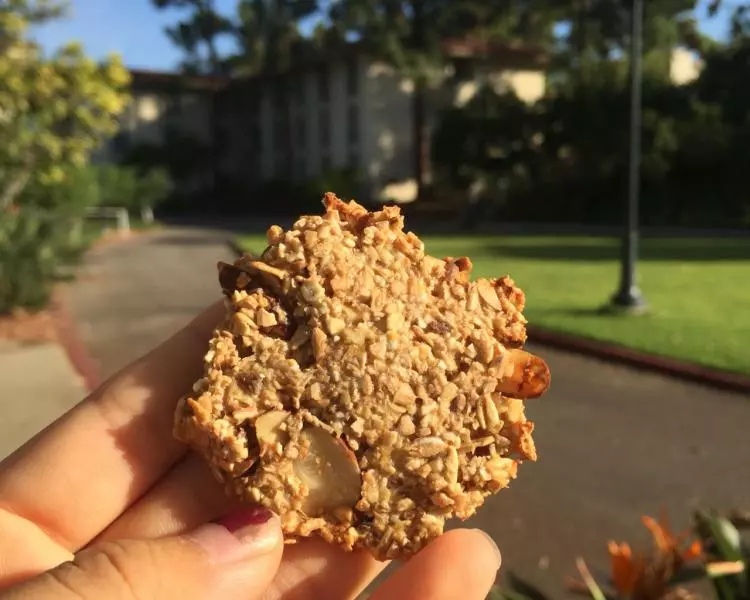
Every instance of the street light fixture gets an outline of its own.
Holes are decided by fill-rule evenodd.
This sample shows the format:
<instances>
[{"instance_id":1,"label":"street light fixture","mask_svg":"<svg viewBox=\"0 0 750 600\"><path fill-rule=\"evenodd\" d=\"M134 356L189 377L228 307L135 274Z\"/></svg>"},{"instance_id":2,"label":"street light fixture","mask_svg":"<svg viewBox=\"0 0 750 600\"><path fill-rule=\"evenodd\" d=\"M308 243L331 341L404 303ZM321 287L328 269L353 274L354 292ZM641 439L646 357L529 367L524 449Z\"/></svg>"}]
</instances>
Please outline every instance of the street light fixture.
<instances>
[{"instance_id":1,"label":"street light fixture","mask_svg":"<svg viewBox=\"0 0 750 600\"><path fill-rule=\"evenodd\" d=\"M616 309L638 313L646 310L646 303L636 281L636 266L638 255L638 210L640 191L640 176L642 133L642 88L644 0L632 0L630 69L631 89L630 122L629 182L622 240L621 275L619 289L612 299L612 304Z\"/></svg>"}]
</instances>

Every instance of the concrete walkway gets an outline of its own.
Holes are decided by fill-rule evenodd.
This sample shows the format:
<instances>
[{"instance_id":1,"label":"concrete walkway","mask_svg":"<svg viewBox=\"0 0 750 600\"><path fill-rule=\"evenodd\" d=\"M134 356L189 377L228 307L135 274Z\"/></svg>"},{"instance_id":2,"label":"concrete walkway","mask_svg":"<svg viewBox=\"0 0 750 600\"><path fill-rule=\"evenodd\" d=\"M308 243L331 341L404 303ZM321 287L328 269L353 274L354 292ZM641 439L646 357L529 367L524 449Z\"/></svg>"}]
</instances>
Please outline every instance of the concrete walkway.
<instances>
[{"instance_id":1,"label":"concrete walkway","mask_svg":"<svg viewBox=\"0 0 750 600\"><path fill-rule=\"evenodd\" d=\"M216 263L220 260L230 261L234 258L227 246L227 233L186 229L171 229L138 237L124 243L102 246L89 253L83 274L69 292L70 309L78 328L78 334L89 351L101 379L105 379L127 364L144 354L182 327L202 310L221 298L217 275Z\"/></svg>"},{"instance_id":2,"label":"concrete walkway","mask_svg":"<svg viewBox=\"0 0 750 600\"><path fill-rule=\"evenodd\" d=\"M84 384L74 370L61 346L55 343L23 344L0 339L0 380L3 384L0 399L0 461L81 400L85 395Z\"/></svg>"},{"instance_id":3,"label":"concrete walkway","mask_svg":"<svg viewBox=\"0 0 750 600\"><path fill-rule=\"evenodd\" d=\"M750 479L747 475L750 453L747 433L750 428L750 399L539 347L532 349L547 359L553 374L552 390L542 399L529 402L529 414L537 423L536 439L540 462L521 466L519 479L506 491L491 499L469 526L482 527L494 536L504 553L504 569L512 569L557 596L562 595L564 575L573 574L575 556L584 555L592 565L606 566L606 543L608 539L646 540L639 516L668 510L677 529L683 528L693 507L750 507ZM165 338L201 309L219 297L214 262L231 258L221 233L184 229L170 230L121 245L102 248L90 257L89 276L71 289L72 308L83 337L105 377Z\"/></svg>"}]
</instances>

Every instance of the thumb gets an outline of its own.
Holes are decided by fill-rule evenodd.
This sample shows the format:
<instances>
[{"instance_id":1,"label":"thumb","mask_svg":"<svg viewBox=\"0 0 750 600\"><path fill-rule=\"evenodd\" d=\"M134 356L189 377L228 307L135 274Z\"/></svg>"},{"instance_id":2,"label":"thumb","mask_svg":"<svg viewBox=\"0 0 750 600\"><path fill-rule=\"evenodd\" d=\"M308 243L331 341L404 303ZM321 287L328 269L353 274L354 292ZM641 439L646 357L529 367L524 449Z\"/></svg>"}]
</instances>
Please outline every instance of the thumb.
<instances>
[{"instance_id":1,"label":"thumb","mask_svg":"<svg viewBox=\"0 0 750 600\"><path fill-rule=\"evenodd\" d=\"M65 563L0 595L0 600L154 600L168 598L183 600L207 600L211 598L252 600L261 597L271 583L280 563L283 546L283 539L278 518L265 508L253 507L227 517L219 524L206 524L188 534L159 539L106 542L87 548L76 555L73 561Z\"/></svg>"}]
</instances>

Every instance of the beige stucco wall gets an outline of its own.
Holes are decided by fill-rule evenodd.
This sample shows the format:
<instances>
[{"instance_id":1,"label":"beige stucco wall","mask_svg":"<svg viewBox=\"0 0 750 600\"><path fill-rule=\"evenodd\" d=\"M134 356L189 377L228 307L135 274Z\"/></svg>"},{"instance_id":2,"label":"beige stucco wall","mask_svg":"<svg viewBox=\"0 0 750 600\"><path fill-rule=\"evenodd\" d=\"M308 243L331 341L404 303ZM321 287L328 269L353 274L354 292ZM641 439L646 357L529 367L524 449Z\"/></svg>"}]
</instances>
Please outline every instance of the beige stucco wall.
<instances>
[{"instance_id":1,"label":"beige stucco wall","mask_svg":"<svg viewBox=\"0 0 750 600\"><path fill-rule=\"evenodd\" d=\"M541 99L546 91L546 76L544 72L540 71L518 70L520 71L498 71L487 74L487 81L497 93L503 93L508 90L512 90L518 98L527 103L532 104ZM459 82L453 86L453 102L457 107L465 106L475 95L483 84L481 76L472 80Z\"/></svg>"},{"instance_id":2,"label":"beige stucco wall","mask_svg":"<svg viewBox=\"0 0 750 600\"><path fill-rule=\"evenodd\" d=\"M377 196L385 185L398 182L403 183L413 177L411 99L413 92L413 86L411 82L398 76L391 66L378 62L370 62L366 68L365 102L363 111L366 115L363 131L363 163L370 185L370 193Z\"/></svg>"},{"instance_id":3,"label":"beige stucco wall","mask_svg":"<svg viewBox=\"0 0 750 600\"><path fill-rule=\"evenodd\" d=\"M413 177L412 110L413 83L399 76L389 65L360 56L357 60L357 95L352 95L347 87L348 65L344 60L328 65L329 100L322 102L319 97L319 73L316 69L286 75L286 94L281 100L273 93L277 80L258 81L244 91L242 97L228 100L223 96L220 114L222 139L228 154L222 157L221 171L237 180L266 180L274 178L301 179L318 175L327 167L338 168L357 166L366 180L364 195L406 201L412 200L416 189ZM123 130L130 134L132 143L162 143L168 122L185 133L207 141L211 139L212 100L209 93L182 92L176 99L164 94L136 91L133 104L122 120ZM510 88L525 102L537 101L545 93L545 76L542 72L518 70L493 72L486 76L498 90ZM429 130L441 108L451 104L462 106L478 91L480 78L472 81L447 84L429 95L426 118ZM279 110L286 111L293 147L291 155L279 149L274 138L274 122ZM326 152L323 132L325 112L328 116L330 145ZM356 140L351 139L349 130L351 118L355 118L359 132ZM257 127L257 143L248 144L246 138L253 127ZM177 113L168 110L169 102L180 102ZM296 86L301 86L301 96L296 93Z\"/></svg>"},{"instance_id":4,"label":"beige stucco wall","mask_svg":"<svg viewBox=\"0 0 750 600\"><path fill-rule=\"evenodd\" d=\"M699 76L703 67L702 61L692 52L685 48L675 48L672 53L670 68L670 77L673 83L677 85L684 85L695 81Z\"/></svg>"}]
</instances>

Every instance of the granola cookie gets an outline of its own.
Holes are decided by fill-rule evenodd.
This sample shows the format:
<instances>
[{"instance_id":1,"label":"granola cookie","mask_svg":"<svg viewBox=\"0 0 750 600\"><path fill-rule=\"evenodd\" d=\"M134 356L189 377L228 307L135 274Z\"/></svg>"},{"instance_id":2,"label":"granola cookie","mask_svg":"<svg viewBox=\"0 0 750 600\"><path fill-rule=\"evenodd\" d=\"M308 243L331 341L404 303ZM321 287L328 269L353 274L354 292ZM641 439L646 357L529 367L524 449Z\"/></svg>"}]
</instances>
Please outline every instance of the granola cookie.
<instances>
[{"instance_id":1,"label":"granola cookie","mask_svg":"<svg viewBox=\"0 0 750 600\"><path fill-rule=\"evenodd\" d=\"M261 503L279 514L289 541L314 534L349 549L368 548L378 560L409 556L443 531L446 519L470 517L488 496L509 485L521 460L535 460L533 425L524 415L524 399L540 396L549 385L549 370L541 359L521 349L526 339L523 293L510 278L470 281L471 262L466 258L437 259L426 255L421 241L412 233L405 233L399 209L391 206L374 213L326 194L324 216L302 216L288 232L275 225L267 231L268 247L258 259L245 254L232 265L219 264L220 282L226 297L227 317L215 333L205 360L205 376L195 384L193 393L179 402L174 433L204 456L229 492L251 502Z\"/></svg>"}]
</instances>

